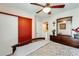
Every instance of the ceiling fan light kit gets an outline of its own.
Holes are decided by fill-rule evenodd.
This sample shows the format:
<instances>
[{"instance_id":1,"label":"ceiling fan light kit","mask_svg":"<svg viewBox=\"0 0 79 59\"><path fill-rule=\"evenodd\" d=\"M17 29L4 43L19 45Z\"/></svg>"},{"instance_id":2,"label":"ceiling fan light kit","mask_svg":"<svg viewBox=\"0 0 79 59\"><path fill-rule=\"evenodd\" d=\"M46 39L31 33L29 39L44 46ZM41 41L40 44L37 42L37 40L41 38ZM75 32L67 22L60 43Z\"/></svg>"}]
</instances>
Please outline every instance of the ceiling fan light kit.
<instances>
[{"instance_id":1,"label":"ceiling fan light kit","mask_svg":"<svg viewBox=\"0 0 79 59\"><path fill-rule=\"evenodd\" d=\"M51 11L51 8L47 7L46 6L43 10L44 13L47 13Z\"/></svg>"}]
</instances>

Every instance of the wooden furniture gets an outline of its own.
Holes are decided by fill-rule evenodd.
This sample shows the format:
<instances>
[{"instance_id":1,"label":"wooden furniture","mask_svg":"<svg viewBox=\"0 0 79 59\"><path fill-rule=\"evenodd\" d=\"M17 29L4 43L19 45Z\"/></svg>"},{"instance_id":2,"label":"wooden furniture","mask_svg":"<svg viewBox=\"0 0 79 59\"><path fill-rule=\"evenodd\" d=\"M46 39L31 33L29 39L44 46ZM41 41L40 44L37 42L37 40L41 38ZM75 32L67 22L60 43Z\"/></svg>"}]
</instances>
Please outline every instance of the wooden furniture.
<instances>
[{"instance_id":1,"label":"wooden furniture","mask_svg":"<svg viewBox=\"0 0 79 59\"><path fill-rule=\"evenodd\" d=\"M70 46L74 47L79 48L79 39L75 39L69 36L64 35L60 35L54 36L50 35L50 40L55 42L69 46Z\"/></svg>"}]
</instances>

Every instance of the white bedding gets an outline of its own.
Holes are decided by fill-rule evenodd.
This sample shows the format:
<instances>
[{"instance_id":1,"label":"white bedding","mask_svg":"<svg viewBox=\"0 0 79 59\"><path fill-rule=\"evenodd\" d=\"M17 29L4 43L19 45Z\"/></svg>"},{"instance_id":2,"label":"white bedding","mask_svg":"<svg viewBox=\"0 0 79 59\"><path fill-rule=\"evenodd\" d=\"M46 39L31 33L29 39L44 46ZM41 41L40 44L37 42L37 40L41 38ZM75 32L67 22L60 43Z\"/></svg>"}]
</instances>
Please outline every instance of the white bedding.
<instances>
[{"instance_id":1,"label":"white bedding","mask_svg":"<svg viewBox=\"0 0 79 59\"><path fill-rule=\"evenodd\" d=\"M27 56L79 56L79 49L77 48L75 48L63 45L58 43L52 42L51 42L48 44L43 47L42 47L34 52L31 53Z\"/></svg>"},{"instance_id":2,"label":"white bedding","mask_svg":"<svg viewBox=\"0 0 79 59\"><path fill-rule=\"evenodd\" d=\"M15 56L25 56L35 51L41 47L49 43L50 41L41 40L41 41L36 42L28 44L29 45L20 46L22 47L17 47L15 52L14 55Z\"/></svg>"}]
</instances>

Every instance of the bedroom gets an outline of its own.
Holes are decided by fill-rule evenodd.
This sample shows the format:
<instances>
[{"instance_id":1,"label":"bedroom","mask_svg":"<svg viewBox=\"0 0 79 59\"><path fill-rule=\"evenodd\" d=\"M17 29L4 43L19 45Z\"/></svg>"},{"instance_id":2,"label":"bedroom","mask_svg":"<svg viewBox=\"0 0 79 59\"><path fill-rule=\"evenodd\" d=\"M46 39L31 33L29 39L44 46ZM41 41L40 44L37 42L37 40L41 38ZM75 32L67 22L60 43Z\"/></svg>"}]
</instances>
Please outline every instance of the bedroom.
<instances>
[{"instance_id":1,"label":"bedroom","mask_svg":"<svg viewBox=\"0 0 79 59\"><path fill-rule=\"evenodd\" d=\"M68 33L64 31L64 35L71 35L73 39L74 38L74 34L75 34L77 33L73 31L70 29L75 29L79 26L78 21L79 23L79 17L78 13L79 15L78 9L79 11L78 3L64 3L64 8L55 8L57 9L53 8L51 9L51 13L46 13L43 11L39 12L41 13L35 13L38 11L41 9L42 9L42 7L30 4L31 3L9 3L11 4L7 3L0 3L0 40L1 38L0 43L0 55L8 55L12 53L12 52L15 54L11 54L15 56L19 55L18 56L22 55L26 56L24 55L50 55L48 56L53 55L51 56L58 55L79 55L79 53L76 52L79 52L78 48L75 48L67 46L57 43L56 43L52 41L50 41L50 35L54 35L52 34L52 30L55 30L55 36L62 33L63 35L63 32L61 31L57 32L57 22L56 24L57 19L64 18L64 17L68 17L72 16L72 24L68 23L68 25L70 24L69 28L67 28L68 26L65 27L68 29ZM12 48L13 45L20 46L20 43L21 45L23 41L24 42L26 43L23 43L24 46L18 47L16 47L15 51L11 50L15 47ZM63 3L56 4L58 3L50 3L51 7L53 5L60 5ZM35 39L33 38L38 39L37 41L32 43L31 41L34 41L31 39ZM39 3L37 4L46 5L46 3L45 3ZM52 51L53 48L58 50L56 50ZM27 39L28 39L30 40L26 40ZM43 39L45 40L40 40ZM60 52L55 52L58 51ZM52 52L54 53L49 53ZM24 41L28 41L26 42ZM21 21L22 20L24 21ZM26 21L27 20L29 21ZM27 29L28 28L30 29ZM21 37L22 36L24 37ZM43 52L40 52L41 51Z\"/></svg>"}]
</instances>

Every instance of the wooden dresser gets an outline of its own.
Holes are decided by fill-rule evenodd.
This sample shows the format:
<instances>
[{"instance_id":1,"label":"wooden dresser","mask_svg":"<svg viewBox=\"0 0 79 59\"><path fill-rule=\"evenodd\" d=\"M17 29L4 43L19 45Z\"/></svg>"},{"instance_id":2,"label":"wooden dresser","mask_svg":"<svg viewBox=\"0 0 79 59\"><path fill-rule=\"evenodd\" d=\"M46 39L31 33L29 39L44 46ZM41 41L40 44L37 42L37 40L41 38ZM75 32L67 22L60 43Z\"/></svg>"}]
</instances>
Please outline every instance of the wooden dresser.
<instances>
[{"instance_id":1,"label":"wooden dresser","mask_svg":"<svg viewBox=\"0 0 79 59\"><path fill-rule=\"evenodd\" d=\"M74 47L79 48L79 39L75 39L69 36L63 35L58 35L56 36L50 35L50 40L55 42L69 46L70 46Z\"/></svg>"}]
</instances>

